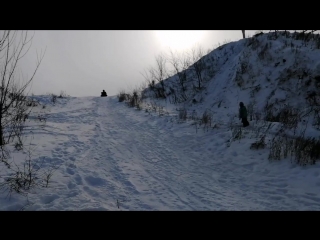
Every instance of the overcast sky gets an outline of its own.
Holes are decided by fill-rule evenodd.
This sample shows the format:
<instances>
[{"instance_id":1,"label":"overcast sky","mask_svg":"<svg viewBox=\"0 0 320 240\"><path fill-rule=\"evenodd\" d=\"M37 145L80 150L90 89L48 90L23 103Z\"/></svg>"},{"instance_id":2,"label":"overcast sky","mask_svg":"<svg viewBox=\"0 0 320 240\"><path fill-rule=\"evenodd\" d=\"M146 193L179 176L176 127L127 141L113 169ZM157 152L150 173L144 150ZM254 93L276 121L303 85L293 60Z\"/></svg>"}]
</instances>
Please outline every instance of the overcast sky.
<instances>
[{"instance_id":1,"label":"overcast sky","mask_svg":"<svg viewBox=\"0 0 320 240\"><path fill-rule=\"evenodd\" d=\"M36 64L37 54L46 49L46 53L33 81L32 89L32 93L38 95L52 93L58 94L63 90L69 95L77 97L84 96L99 96L102 89L105 89L109 96L118 94L120 90L124 90L136 87L145 81L141 73L142 73L151 66L155 66L155 57L162 53L168 52L169 50L185 52L196 46L200 46L205 50L216 48L218 43L222 43L225 41L236 41L242 38L242 34L240 30L227 31L205 30L194 30L190 31L172 30L161 31L151 30L85 30L81 31L69 30L58 30L60 31L50 30L35 31L35 34L31 47L28 53L20 63L21 69L25 75L30 76L32 70L34 70ZM247 34L253 35L256 31L247 29Z\"/></svg>"}]
</instances>

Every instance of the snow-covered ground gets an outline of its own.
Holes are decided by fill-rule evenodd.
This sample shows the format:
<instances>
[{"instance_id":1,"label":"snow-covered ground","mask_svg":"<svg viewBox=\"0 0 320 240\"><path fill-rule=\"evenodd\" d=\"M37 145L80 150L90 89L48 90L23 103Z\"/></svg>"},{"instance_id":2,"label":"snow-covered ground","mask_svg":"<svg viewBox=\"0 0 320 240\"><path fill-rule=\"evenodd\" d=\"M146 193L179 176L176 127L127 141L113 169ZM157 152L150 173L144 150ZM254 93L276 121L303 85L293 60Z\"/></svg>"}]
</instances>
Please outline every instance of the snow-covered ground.
<instances>
[{"instance_id":1,"label":"snow-covered ground","mask_svg":"<svg viewBox=\"0 0 320 240\"><path fill-rule=\"evenodd\" d=\"M292 139L301 136L320 139L320 97L320 36L315 34L309 41L299 35L280 32L266 34L226 44L201 57L203 69L200 83L193 64L185 70L186 75L175 74L150 88L140 89L139 97L144 97L138 108L130 108L115 96L101 97L76 97L58 98L54 105L50 96L32 96L42 104L34 108L26 123L23 139L24 149L20 151L14 141L6 146L11 152L9 169L0 160L0 210L320 210L320 171L319 160L313 165L299 166L294 156L283 157L280 161L269 159L272 137L285 133ZM21 175L24 159L32 166L33 185L40 182L38 176L51 176L48 187L43 188L34 186L26 196L8 192L6 187L1 187L11 174ZM243 129L237 115L240 100L245 103L252 117L249 127ZM265 134L266 147L262 149L250 149ZM293 114L287 114L288 123L284 129L283 111L292 109ZM211 120L209 125L199 124L205 113ZM164 98L152 98L165 85ZM151 72L152 79L164 69L154 68ZM186 119L182 120L178 115L186 111ZM281 142L282 152L289 147ZM314 147L312 156L318 155ZM236 138L241 128L241 138ZM50 172L51 166L56 171ZM20 183L10 182L15 186ZM178 76L186 76L185 80Z\"/></svg>"},{"instance_id":2,"label":"snow-covered ground","mask_svg":"<svg viewBox=\"0 0 320 240\"><path fill-rule=\"evenodd\" d=\"M37 109L46 113L47 121L42 127L33 123L32 119L28 120L26 148L31 141L33 158L41 159L47 164L59 165L58 169L54 172L47 188L35 188L25 197L13 192L9 197L7 191L0 194L0 210L157 210L320 210L320 168L318 164L304 167L292 164L288 161L268 161L268 150L250 150L251 137L227 143L230 138L230 130L226 125L206 131L201 127L197 130L190 122L178 123L174 119L174 111L164 115L129 108L115 97L89 97L58 99L57 105ZM13 158L22 153L15 150L12 154ZM247 129L243 134L249 136L251 130ZM37 98L44 103L45 96Z\"/></svg>"}]
</instances>

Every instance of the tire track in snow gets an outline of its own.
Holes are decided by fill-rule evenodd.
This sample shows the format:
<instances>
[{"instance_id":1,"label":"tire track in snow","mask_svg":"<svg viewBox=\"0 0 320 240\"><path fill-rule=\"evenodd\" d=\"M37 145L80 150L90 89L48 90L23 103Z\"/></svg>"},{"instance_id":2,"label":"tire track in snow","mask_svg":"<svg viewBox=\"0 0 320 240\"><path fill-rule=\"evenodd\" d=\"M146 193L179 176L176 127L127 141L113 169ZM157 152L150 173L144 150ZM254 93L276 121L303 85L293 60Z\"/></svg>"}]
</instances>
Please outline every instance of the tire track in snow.
<instances>
[{"instance_id":1,"label":"tire track in snow","mask_svg":"<svg viewBox=\"0 0 320 240\"><path fill-rule=\"evenodd\" d=\"M127 201L124 201L123 205L129 209L151 209L158 210L158 204L154 205L155 201L162 203L164 209L170 209L168 207L171 201L171 197L165 203L166 196L157 199L156 196L162 193L168 186L164 184L146 170L141 164L140 159L145 162L150 161L153 165L153 170L157 162L162 160L161 157L163 148L153 151L148 151L155 147L149 145L156 142L156 138L152 137L148 134L144 134L142 138L140 139L141 130L133 129L130 126L135 124L134 121L128 121L119 114L119 109L112 106L109 106L107 101L106 114L104 114L101 107L100 112L103 121L100 123L102 136L103 134L105 138L113 138L110 140L109 153L113 157L108 160L112 160L113 165L113 169L112 173L117 180L121 183L120 189L124 192L125 197ZM141 198L149 198L150 206L144 203L141 205ZM172 191L168 194L172 194L174 198L180 198ZM151 155L150 156L146 156L145 152ZM178 200L183 202L183 198ZM184 202L184 206L189 203Z\"/></svg>"},{"instance_id":2,"label":"tire track in snow","mask_svg":"<svg viewBox=\"0 0 320 240\"><path fill-rule=\"evenodd\" d=\"M234 144L233 148L227 148L225 142L228 130L219 129L217 135L204 137L203 141L198 137L181 139L176 137L175 133L165 128L160 130L160 125L152 124L152 120L145 121L136 116L142 113L122 105L117 105L110 101L105 104L117 123L114 127L110 121L110 124L115 128L120 126L124 135L127 131L129 137L136 139L135 146L141 153L134 163L144 169L144 174L132 173L131 181L139 181L135 179L148 179L150 175L152 180L145 180L147 185L151 188L150 194L154 195L159 206L163 205L170 209L223 210L280 210L320 208L319 194L311 195L301 189L291 189L290 177L286 176L283 180L279 178L279 173L284 174L286 170L283 171L282 166L273 166L268 162L266 151L262 151L258 154L254 151L243 151ZM213 150L205 149L211 137ZM161 189L157 190L157 186L162 186L166 189ZM131 147L132 142L128 141L127 147ZM199 157L202 150L204 157ZM150 150L149 155L144 154ZM244 163L240 160L247 159ZM289 167L283 162L284 167ZM163 197L167 194L167 199ZM171 141L175 144L170 145ZM295 198L293 193L297 194Z\"/></svg>"},{"instance_id":3,"label":"tire track in snow","mask_svg":"<svg viewBox=\"0 0 320 240\"><path fill-rule=\"evenodd\" d=\"M210 210L229 207L233 203L237 201L234 195L231 194L222 187L216 186L216 190L212 190L209 185L205 187L210 181L209 178L207 183L203 182L198 183L197 181L203 181L205 174L203 171L197 171L196 167L200 164L198 159L189 155L192 150L184 151L187 149L172 149L172 147L180 145L175 142L181 140L179 139L174 140L175 137L167 131L163 134L156 128L146 122L139 123L131 119L137 112L120 105L115 107L110 98L106 103L106 110L111 117L102 125L114 130L119 128L122 135L130 139L122 142L117 149L116 145L112 151L117 151L119 157L122 149L128 148L126 155L130 159L130 148L136 148L136 155L127 165L125 157L118 161L119 166L118 170L125 172L129 172L131 176L123 174L123 177L129 177L131 182L136 182L135 186L142 182L149 188L149 195L153 197L153 201L157 201L159 206L162 204L164 209L191 210ZM141 172L130 169L133 165L139 166ZM175 141L174 145L170 145L171 141ZM222 207L221 202L227 203ZM127 194L135 195L129 191Z\"/></svg>"}]
</instances>

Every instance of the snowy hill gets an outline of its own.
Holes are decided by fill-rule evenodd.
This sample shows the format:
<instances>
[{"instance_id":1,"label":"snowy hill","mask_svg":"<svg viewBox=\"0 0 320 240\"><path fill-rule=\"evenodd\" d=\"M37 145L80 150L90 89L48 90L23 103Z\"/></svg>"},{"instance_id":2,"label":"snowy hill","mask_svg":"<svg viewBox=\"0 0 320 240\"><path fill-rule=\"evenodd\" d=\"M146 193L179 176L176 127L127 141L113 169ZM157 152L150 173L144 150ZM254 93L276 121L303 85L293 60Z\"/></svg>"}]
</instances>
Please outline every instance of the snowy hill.
<instances>
[{"instance_id":1,"label":"snowy hill","mask_svg":"<svg viewBox=\"0 0 320 240\"><path fill-rule=\"evenodd\" d=\"M309 92L314 89L320 76L320 50L313 41L307 42L300 40L293 39L292 35L284 36L279 34L277 38L273 40L272 33L227 44L212 52L205 57L206 64L212 68L215 72L213 77L208 78L205 95L201 92L194 97L199 98L203 97L203 102L207 103L211 103L210 108L219 105L233 111L237 111L239 101L243 101L248 105L252 104L255 112L263 112L267 102L274 105L277 108L281 108L282 104L287 104L300 109L304 109L308 105L306 101ZM215 63L216 58L220 60Z\"/></svg>"},{"instance_id":2,"label":"snowy hill","mask_svg":"<svg viewBox=\"0 0 320 240\"><path fill-rule=\"evenodd\" d=\"M247 107L252 128L258 131L263 130L273 133L273 136L260 136L270 140L275 134L282 135L282 139L273 139L273 144L277 141L287 141L287 138L302 138L313 141L312 152L319 147L320 127L320 103L319 99L320 93L320 40L319 35L282 32L262 34L235 42L228 43L199 58L194 64L166 79L161 78L160 73L166 68L157 61L157 66L150 75L148 88L142 91L141 100L141 106L148 107L151 99L165 99L166 103L161 106L165 108L169 102L174 104L180 115L184 111L184 118L201 122L205 115L209 118L211 127L229 126L231 131L236 131L233 126L237 125L239 102L244 102ZM314 162L320 155L318 151L314 153L313 160L305 160L302 164ZM298 141L291 143L290 147L297 147ZM303 146L305 143L299 142L306 152L311 150ZM192 55L201 56L198 51L193 51ZM156 79L154 85L151 79Z\"/></svg>"},{"instance_id":3,"label":"snowy hill","mask_svg":"<svg viewBox=\"0 0 320 240\"><path fill-rule=\"evenodd\" d=\"M237 112L239 101L243 101L247 105L252 104L255 112L263 112L267 102L278 107L285 103L302 109L308 106L306 99L313 90L317 87L320 76L320 38L315 34L316 39L312 39L307 41L294 39L298 37L294 34L279 32L275 38L274 33L264 34L254 37L223 45L206 55L201 59L205 66L202 72L203 81L201 90L197 91L192 91L197 82L192 66L186 71L189 79L186 84L190 93L188 98L187 103L191 103L193 100L202 104L196 104L188 109L203 110L208 108L213 109L218 106L222 108L226 108L229 110L223 112ZM167 87L177 87L178 77L175 75L163 81ZM171 94L170 90L167 90L167 96Z\"/></svg>"}]
</instances>

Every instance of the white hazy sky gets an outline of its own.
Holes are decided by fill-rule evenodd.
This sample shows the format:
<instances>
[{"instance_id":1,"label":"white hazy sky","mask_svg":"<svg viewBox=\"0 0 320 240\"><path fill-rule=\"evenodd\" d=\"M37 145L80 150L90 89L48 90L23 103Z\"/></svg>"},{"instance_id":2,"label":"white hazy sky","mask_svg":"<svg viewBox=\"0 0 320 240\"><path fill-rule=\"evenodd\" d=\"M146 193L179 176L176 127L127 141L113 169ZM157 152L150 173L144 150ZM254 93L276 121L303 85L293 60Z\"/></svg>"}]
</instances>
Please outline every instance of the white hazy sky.
<instances>
[{"instance_id":1,"label":"white hazy sky","mask_svg":"<svg viewBox=\"0 0 320 240\"><path fill-rule=\"evenodd\" d=\"M155 57L162 53L168 52L169 50L186 52L196 45L200 46L205 50L215 48L217 44L226 41L236 41L242 38L241 30L167 30L163 31L151 30L42 30L36 30L32 45L29 52L20 63L21 69L25 76L30 76L31 72L35 68L37 56L37 52L46 50L44 58L34 79L31 92L37 95L51 93L59 94L62 90L72 96L98 96L104 88L109 96L118 94L119 90L133 88L145 81L141 74L146 69L155 65ZM247 34L253 35L256 30L247 30Z\"/></svg>"}]
</instances>

